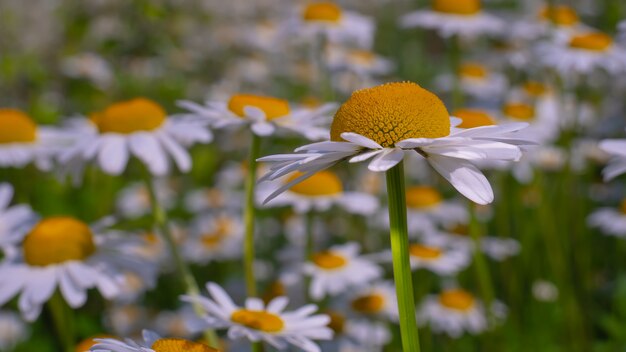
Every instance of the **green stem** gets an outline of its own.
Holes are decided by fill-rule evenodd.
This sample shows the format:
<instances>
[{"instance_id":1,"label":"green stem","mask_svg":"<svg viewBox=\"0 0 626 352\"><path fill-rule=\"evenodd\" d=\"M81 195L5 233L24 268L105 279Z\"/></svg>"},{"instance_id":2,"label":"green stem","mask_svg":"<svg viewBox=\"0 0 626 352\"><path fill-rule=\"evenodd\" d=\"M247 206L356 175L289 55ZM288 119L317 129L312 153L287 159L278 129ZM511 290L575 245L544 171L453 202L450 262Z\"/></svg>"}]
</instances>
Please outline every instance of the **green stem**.
<instances>
[{"instance_id":1,"label":"green stem","mask_svg":"<svg viewBox=\"0 0 626 352\"><path fill-rule=\"evenodd\" d=\"M491 306L494 299L494 291L490 273L486 258L481 248L481 244L482 230L479 222L476 216L475 206L472 202L469 207L470 213L470 223L469 232L475 247L473 252L474 260L474 266L486 312L487 312L488 317L493 318Z\"/></svg>"},{"instance_id":2,"label":"green stem","mask_svg":"<svg viewBox=\"0 0 626 352\"><path fill-rule=\"evenodd\" d=\"M169 250L170 254L174 260L177 272L182 278L187 294L191 296L200 296L200 290L198 285L190 270L179 251L178 247L170 230L168 223L168 219L166 211L161 205L158 200L152 179L148 171L144 167L144 174L146 186L150 197L155 225L160 230L158 231ZM211 347L219 347L219 341L217 335L213 330L207 329L204 333L204 337ZM192 305L193 309L197 316L201 317L205 314L201 304L193 302Z\"/></svg>"},{"instance_id":3,"label":"green stem","mask_svg":"<svg viewBox=\"0 0 626 352\"><path fill-rule=\"evenodd\" d=\"M74 324L72 311L58 290L52 296L48 302L48 306L52 316L57 331L57 335L59 338L65 352L74 352L75 348L74 333Z\"/></svg>"},{"instance_id":4,"label":"green stem","mask_svg":"<svg viewBox=\"0 0 626 352\"><path fill-rule=\"evenodd\" d=\"M248 297L255 297L258 295L254 270L255 249L254 244L255 222L255 215L256 211L255 204L255 191L256 181L257 159L260 153L260 145L261 139L257 135L252 134L251 144L248 163L248 171L245 183L245 200L244 217L245 227L244 250L244 272Z\"/></svg>"},{"instance_id":5,"label":"green stem","mask_svg":"<svg viewBox=\"0 0 626 352\"><path fill-rule=\"evenodd\" d=\"M404 181L404 175L403 162L401 162L386 172L388 198L389 202L389 213L391 246L393 261L393 268L399 312L400 327L402 344L404 352L419 352L420 350L418 330L416 320L416 312L413 292L409 254L409 246L407 226L406 199Z\"/></svg>"}]
</instances>

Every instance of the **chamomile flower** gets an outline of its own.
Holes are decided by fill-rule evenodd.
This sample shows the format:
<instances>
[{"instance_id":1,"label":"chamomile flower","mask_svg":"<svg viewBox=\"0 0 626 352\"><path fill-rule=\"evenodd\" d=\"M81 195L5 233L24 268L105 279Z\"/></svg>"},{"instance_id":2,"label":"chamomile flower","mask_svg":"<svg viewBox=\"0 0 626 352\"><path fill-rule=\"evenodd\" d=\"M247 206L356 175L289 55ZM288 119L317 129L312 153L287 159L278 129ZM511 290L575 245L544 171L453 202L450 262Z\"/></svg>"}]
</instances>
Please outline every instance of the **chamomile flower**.
<instances>
[{"instance_id":1,"label":"chamomile flower","mask_svg":"<svg viewBox=\"0 0 626 352\"><path fill-rule=\"evenodd\" d=\"M181 351L190 352L217 352L219 351L204 344L183 339L177 338L163 338L151 331L143 330L143 343L138 343L128 339L121 341L117 339L106 338L94 340L98 342L89 349L90 352L177 352Z\"/></svg>"},{"instance_id":2,"label":"chamomile flower","mask_svg":"<svg viewBox=\"0 0 626 352\"><path fill-rule=\"evenodd\" d=\"M328 68L333 72L340 71L348 71L356 74L358 77L365 78L376 76L388 75L393 71L394 65L392 61L381 56L369 50L345 48L343 47L332 46L327 49L326 58Z\"/></svg>"},{"instance_id":3,"label":"chamomile flower","mask_svg":"<svg viewBox=\"0 0 626 352\"><path fill-rule=\"evenodd\" d=\"M294 132L312 140L328 138L328 130L324 127L328 114L335 108L335 104L326 104L314 109L299 107L294 108L288 101L274 97L246 94L234 94L227 102L221 101L208 101L203 105L188 101L181 101L177 104L188 111L185 116L208 122L213 129L232 128L239 128L249 125L253 133L259 136L268 136L280 132Z\"/></svg>"},{"instance_id":4,"label":"chamomile flower","mask_svg":"<svg viewBox=\"0 0 626 352\"><path fill-rule=\"evenodd\" d=\"M441 36L445 38L451 37L457 35L468 38L474 38L486 35L499 35L504 27L503 21L496 17L483 11L480 0L432 0L431 10L420 10L404 15L400 21L401 26L405 28L412 28L416 27L435 30Z\"/></svg>"},{"instance_id":5,"label":"chamomile flower","mask_svg":"<svg viewBox=\"0 0 626 352\"><path fill-rule=\"evenodd\" d=\"M367 319L349 319L342 323L341 331L344 336L336 343L340 346L335 350L339 352L376 351L382 351L384 346L388 344L392 339L392 335L388 324L383 322L371 321Z\"/></svg>"},{"instance_id":6,"label":"chamomile flower","mask_svg":"<svg viewBox=\"0 0 626 352\"><path fill-rule=\"evenodd\" d=\"M29 206L25 205L18 205L10 206L13 195L13 187L8 183L0 183L0 247L3 251L5 256L13 252L13 247L20 242L28 230L31 221L35 220L35 215Z\"/></svg>"},{"instance_id":7,"label":"chamomile flower","mask_svg":"<svg viewBox=\"0 0 626 352\"><path fill-rule=\"evenodd\" d=\"M471 252L457 247L446 247L419 243L409 244L410 265L413 270L423 268L443 276L451 276L467 268L471 260Z\"/></svg>"},{"instance_id":8,"label":"chamomile flower","mask_svg":"<svg viewBox=\"0 0 626 352\"><path fill-rule=\"evenodd\" d=\"M4 304L14 296L19 295L18 306L24 318L29 321L35 320L39 315L43 304L48 301L57 288L69 305L73 308L81 307L86 302L88 289L95 288L107 299L111 299L119 295L124 284L124 271L134 271L147 280L152 276L151 266L129 255L130 241L116 236L96 235L88 225L74 218L68 217L51 217L39 221L24 238L21 248L22 256L13 260L3 262L0 266L0 304Z\"/></svg>"},{"instance_id":9,"label":"chamomile flower","mask_svg":"<svg viewBox=\"0 0 626 352\"><path fill-rule=\"evenodd\" d=\"M603 207L598 209L591 213L587 220L589 226L599 228L604 234L621 238L626 238L626 198L620 203L619 207Z\"/></svg>"},{"instance_id":10,"label":"chamomile flower","mask_svg":"<svg viewBox=\"0 0 626 352\"><path fill-rule=\"evenodd\" d=\"M306 305L294 311L284 311L289 301L286 297L274 298L265 305L260 298L248 298L244 307L237 306L225 291L215 283L207 283L207 289L211 298L195 296L183 296L183 300L189 302L196 302L202 305L206 313L205 320L210 327L218 329L228 328L228 338L234 340L245 338L253 342L263 341L280 350L286 350L290 344L308 352L317 352L321 351L319 347L313 340L328 340L332 338L333 332L327 325L331 319L326 315L320 314L313 315L318 308L314 305Z\"/></svg>"},{"instance_id":11,"label":"chamomile flower","mask_svg":"<svg viewBox=\"0 0 626 352\"><path fill-rule=\"evenodd\" d=\"M153 101L143 98L139 98L113 104L102 111L92 114L89 120L75 120L72 130L80 138L60 156L60 160L68 166L73 174L81 173L86 163L93 161L107 174L119 175L126 169L130 156L135 156L144 164L153 176L164 176L171 170L170 159L173 159L175 164L181 171L186 172L192 168L191 159L185 148L195 143L209 143L212 139L212 133L206 128L205 123L181 118L168 117L163 108Z\"/></svg>"},{"instance_id":12,"label":"chamomile flower","mask_svg":"<svg viewBox=\"0 0 626 352\"><path fill-rule=\"evenodd\" d=\"M243 222L241 218L224 212L216 214L206 214L197 216L193 221L187 238L182 247L183 252L188 259L196 263L205 264L211 261L220 261L234 259L238 258L241 254L241 244L244 232Z\"/></svg>"},{"instance_id":13,"label":"chamomile flower","mask_svg":"<svg viewBox=\"0 0 626 352\"><path fill-rule=\"evenodd\" d=\"M0 350L5 351L11 351L16 345L25 340L26 340L29 334L29 329L26 323L14 312L1 310L0 313Z\"/></svg>"},{"instance_id":14,"label":"chamomile flower","mask_svg":"<svg viewBox=\"0 0 626 352\"><path fill-rule=\"evenodd\" d=\"M369 194L361 192L354 192L344 191L343 183L337 175L330 171L326 170L317 173L299 183L294 185L286 191L265 204L266 207L276 207L280 206L291 205L296 212L301 213L305 213L313 210L321 212L328 210L334 205L336 205L351 213L366 215L371 215L378 209L379 203L377 198ZM282 185L287 184L301 176L301 173L297 172L287 177L277 181L261 183L257 191L257 196L260 202Z\"/></svg>"},{"instance_id":15,"label":"chamomile flower","mask_svg":"<svg viewBox=\"0 0 626 352\"><path fill-rule=\"evenodd\" d=\"M507 87L507 79L501 74L492 70L481 64L473 62L467 62L460 65L459 70L455 74L459 76L461 90L466 94L477 99L486 100L491 100L496 99L506 91ZM444 92L449 92L453 90L456 78L452 75L445 75L438 78L436 82L437 88Z\"/></svg>"},{"instance_id":16,"label":"chamomile flower","mask_svg":"<svg viewBox=\"0 0 626 352\"><path fill-rule=\"evenodd\" d=\"M382 275L382 269L372 261L362 256L359 256L360 246L356 243L353 242L342 245L332 246L327 250L313 254L310 260L304 264L302 270L304 274L311 277L311 282L309 290L310 296L315 300L320 300L328 295L334 296L344 292L348 289L355 286L364 285L378 278Z\"/></svg>"},{"instance_id":17,"label":"chamomile flower","mask_svg":"<svg viewBox=\"0 0 626 352\"><path fill-rule=\"evenodd\" d=\"M373 318L382 318L391 322L397 322L399 317L395 286L393 282L385 281L380 281L361 287L349 295L350 305L352 311L358 315Z\"/></svg>"},{"instance_id":18,"label":"chamomile flower","mask_svg":"<svg viewBox=\"0 0 626 352\"><path fill-rule=\"evenodd\" d=\"M445 231L430 235L427 239L429 244L441 246L446 246L459 249L470 253L477 248L474 241L469 235L469 229L467 225L457 224L456 226L448 227ZM502 261L519 253L522 247L517 240L510 238L503 238L492 236L481 236L480 240L479 247L488 257L496 261Z\"/></svg>"},{"instance_id":19,"label":"chamomile flower","mask_svg":"<svg viewBox=\"0 0 626 352\"><path fill-rule=\"evenodd\" d=\"M271 163L270 170L261 180L273 180L295 171L301 171L302 175L285 184L267 198L266 202L305 179L344 160L354 163L369 160L369 170L377 172L387 171L403 160L405 151L415 151L423 157L462 194L478 204L486 204L493 201L493 192L487 178L469 161L478 160L490 160L517 161L523 156L519 145L531 144L516 132L526 127L525 123L490 126L451 131L451 119L444 105L438 97L413 83L406 82L387 84L357 91L340 108L334 118L331 128L331 141L309 144L296 149L296 154L271 155L258 160Z\"/></svg>"},{"instance_id":20,"label":"chamomile flower","mask_svg":"<svg viewBox=\"0 0 626 352\"><path fill-rule=\"evenodd\" d=\"M132 219L140 217L150 213L152 206L149 193L144 182L133 183L121 190L117 198L116 203L117 212L122 216L126 218ZM171 208L174 204L174 196L173 192L165 179L155 179L153 181L157 199L159 203L166 209Z\"/></svg>"},{"instance_id":21,"label":"chamomile flower","mask_svg":"<svg viewBox=\"0 0 626 352\"><path fill-rule=\"evenodd\" d=\"M488 329L488 322L485 310L481 302L472 294L464 290L458 289L448 289L437 295L430 295L426 297L424 301L418 309L418 321L423 325L428 324L434 332L445 333L450 336L456 338L460 337L465 332L472 334L479 334Z\"/></svg>"},{"instance_id":22,"label":"chamomile flower","mask_svg":"<svg viewBox=\"0 0 626 352\"><path fill-rule=\"evenodd\" d=\"M461 202L454 200L446 200L438 190L430 186L422 185L424 186L411 186L406 188L407 224L410 235L419 234L426 235L435 231L439 225L444 226L459 223L466 223L468 220L468 213L466 208Z\"/></svg>"},{"instance_id":23,"label":"chamomile flower","mask_svg":"<svg viewBox=\"0 0 626 352\"><path fill-rule=\"evenodd\" d=\"M49 127L37 125L33 119L22 111L14 109L0 108L0 168L21 168L30 163L34 163L40 170L48 170L52 168L53 164L53 159L67 147L73 140L71 136L57 129Z\"/></svg>"},{"instance_id":24,"label":"chamomile flower","mask_svg":"<svg viewBox=\"0 0 626 352\"><path fill-rule=\"evenodd\" d=\"M626 173L626 139L610 139L604 140L600 143L600 148L612 156L612 158L609 162L608 166L602 171L605 181L608 181L622 174Z\"/></svg>"}]
</instances>

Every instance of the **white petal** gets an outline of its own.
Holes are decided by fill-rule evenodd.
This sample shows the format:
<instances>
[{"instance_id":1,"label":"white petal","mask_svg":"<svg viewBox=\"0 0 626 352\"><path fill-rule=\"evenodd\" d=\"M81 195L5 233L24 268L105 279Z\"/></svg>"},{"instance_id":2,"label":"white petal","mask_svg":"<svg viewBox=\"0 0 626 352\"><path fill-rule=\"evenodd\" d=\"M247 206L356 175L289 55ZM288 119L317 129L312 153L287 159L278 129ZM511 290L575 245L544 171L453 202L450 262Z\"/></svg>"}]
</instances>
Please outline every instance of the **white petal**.
<instances>
[{"instance_id":1,"label":"white petal","mask_svg":"<svg viewBox=\"0 0 626 352\"><path fill-rule=\"evenodd\" d=\"M112 136L105 136L101 142L101 146L98 152L98 158L99 164L103 171L112 175L118 175L123 172L127 164L129 155L124 137L112 135Z\"/></svg>"},{"instance_id":2,"label":"white petal","mask_svg":"<svg viewBox=\"0 0 626 352\"><path fill-rule=\"evenodd\" d=\"M454 187L462 194L469 199L479 204L488 204L492 202L494 198L492 189L486 177L472 164L465 160L442 156L432 155L427 158L427 160L435 170L443 176Z\"/></svg>"},{"instance_id":3,"label":"white petal","mask_svg":"<svg viewBox=\"0 0 626 352\"><path fill-rule=\"evenodd\" d=\"M168 161L162 148L156 138L156 137L148 133L137 133L130 136L129 144L131 152L139 158L148 168L153 175L162 176L166 174L169 168Z\"/></svg>"},{"instance_id":4,"label":"white petal","mask_svg":"<svg viewBox=\"0 0 626 352\"><path fill-rule=\"evenodd\" d=\"M4 209L7 208L10 203L13 196L13 190L12 186L8 183L0 183L0 209Z\"/></svg>"},{"instance_id":5,"label":"white petal","mask_svg":"<svg viewBox=\"0 0 626 352\"><path fill-rule=\"evenodd\" d=\"M368 166L368 170L376 172L384 172L390 169L396 165L401 162L404 156L404 151L401 149L387 149L381 154L374 158L374 159Z\"/></svg>"},{"instance_id":6,"label":"white petal","mask_svg":"<svg viewBox=\"0 0 626 352\"><path fill-rule=\"evenodd\" d=\"M70 274L66 271L59 272L59 281L60 291L70 307L75 308L81 307L85 303L87 296L85 290L78 286L73 280Z\"/></svg>"},{"instance_id":7,"label":"white petal","mask_svg":"<svg viewBox=\"0 0 626 352\"><path fill-rule=\"evenodd\" d=\"M345 132L341 134L341 138L349 142L371 149L384 149L381 145L374 141L366 137L356 133Z\"/></svg>"},{"instance_id":8,"label":"white petal","mask_svg":"<svg viewBox=\"0 0 626 352\"><path fill-rule=\"evenodd\" d=\"M256 122L252 124L251 128L254 133L255 134L263 137L268 136L273 134L275 130L275 128L271 123L263 121L259 122Z\"/></svg>"},{"instance_id":9,"label":"white petal","mask_svg":"<svg viewBox=\"0 0 626 352\"><path fill-rule=\"evenodd\" d=\"M185 149L172 139L168 136L164 135L160 135L159 138L165 149L170 153L178 167L181 171L186 172L191 169L192 163L191 158L189 154Z\"/></svg>"}]
</instances>

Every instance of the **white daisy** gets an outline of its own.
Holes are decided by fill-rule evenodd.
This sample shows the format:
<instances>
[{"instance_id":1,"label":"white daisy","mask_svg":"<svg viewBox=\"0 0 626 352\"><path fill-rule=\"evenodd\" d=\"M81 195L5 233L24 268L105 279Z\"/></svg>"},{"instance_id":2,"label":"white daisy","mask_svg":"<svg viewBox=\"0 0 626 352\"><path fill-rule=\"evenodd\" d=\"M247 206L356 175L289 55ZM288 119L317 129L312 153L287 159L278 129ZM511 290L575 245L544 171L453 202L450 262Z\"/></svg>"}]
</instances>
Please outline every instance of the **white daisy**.
<instances>
[{"instance_id":1,"label":"white daisy","mask_svg":"<svg viewBox=\"0 0 626 352\"><path fill-rule=\"evenodd\" d=\"M206 214L197 216L192 222L188 236L182 246L182 250L186 258L196 263L205 264L211 261L219 261L237 259L241 254L241 242L243 241L244 229L242 219L238 216L232 215L225 212L215 214Z\"/></svg>"},{"instance_id":2,"label":"white daisy","mask_svg":"<svg viewBox=\"0 0 626 352\"><path fill-rule=\"evenodd\" d=\"M331 141L309 144L296 149L296 153L270 156L258 160L271 163L270 172L260 180L273 180L295 171L301 171L302 175L281 187L267 198L266 202L305 179L344 160L354 163L372 159L368 167L370 171L381 172L389 170L403 160L405 151L415 151L423 157L462 194L478 204L486 204L493 201L493 192L487 178L469 161L476 160L490 160L517 161L523 156L519 145L531 144L516 132L526 127L526 123L517 123L495 126L486 126L462 130L458 129L451 131L451 119L443 103L433 94L413 83L405 82L388 84L355 92L347 102L343 104L335 115L331 129Z\"/></svg>"},{"instance_id":3,"label":"white daisy","mask_svg":"<svg viewBox=\"0 0 626 352\"><path fill-rule=\"evenodd\" d=\"M63 58L61 65L61 70L63 74L70 78L87 79L99 88L104 89L110 87L114 77L111 65L102 57L93 53L82 53L80 54Z\"/></svg>"},{"instance_id":4,"label":"white daisy","mask_svg":"<svg viewBox=\"0 0 626 352\"><path fill-rule=\"evenodd\" d=\"M426 244L419 244L415 243L409 245L409 251L411 267L413 270L423 268L443 276L450 276L454 275L468 267L471 260L471 252L467 250L457 247L448 247Z\"/></svg>"},{"instance_id":5,"label":"white daisy","mask_svg":"<svg viewBox=\"0 0 626 352\"><path fill-rule=\"evenodd\" d=\"M543 280L538 280L532 283L532 291L533 297L537 300L541 302L554 302L558 300L559 294L559 290L557 286L553 283L549 281Z\"/></svg>"},{"instance_id":6,"label":"white daisy","mask_svg":"<svg viewBox=\"0 0 626 352\"><path fill-rule=\"evenodd\" d=\"M469 235L469 229L467 225L458 224L455 226L449 227L443 232L429 235L426 240L430 245L445 246L459 249L470 253L476 249L475 242ZM517 240L510 238L503 238L492 236L481 236L479 245L482 252L490 258L496 261L502 261L518 254L521 250L521 246Z\"/></svg>"},{"instance_id":7,"label":"white daisy","mask_svg":"<svg viewBox=\"0 0 626 352\"><path fill-rule=\"evenodd\" d=\"M116 208L118 213L125 218L133 219L138 218L151 213L151 202L149 192L144 182L133 183L121 190L116 200ZM159 203L166 209L170 209L174 204L174 194L166 179L155 179L153 181L157 199Z\"/></svg>"},{"instance_id":8,"label":"white daisy","mask_svg":"<svg viewBox=\"0 0 626 352\"><path fill-rule=\"evenodd\" d=\"M466 207L463 203L456 200L448 200L444 199L440 192L433 187L429 186L411 186L406 188L407 224L410 236L414 236L419 234L426 235L435 232L438 226L447 226L459 223L467 223L469 216Z\"/></svg>"},{"instance_id":9,"label":"white daisy","mask_svg":"<svg viewBox=\"0 0 626 352\"><path fill-rule=\"evenodd\" d=\"M382 351L384 346L388 344L392 338L392 334L387 323L371 321L364 319L350 319L345 322L343 330L346 338L340 341L339 352L345 352Z\"/></svg>"},{"instance_id":10,"label":"white daisy","mask_svg":"<svg viewBox=\"0 0 626 352\"><path fill-rule=\"evenodd\" d=\"M459 70L454 74L459 76L460 89L466 94L474 98L484 100L495 100L502 96L506 91L508 87L508 83L505 76L488 68L481 64L474 62L467 62L460 65ZM445 92L451 92L454 88L455 82L457 78L453 75L449 74L437 78L435 84L438 90Z\"/></svg>"},{"instance_id":11,"label":"white daisy","mask_svg":"<svg viewBox=\"0 0 626 352\"><path fill-rule=\"evenodd\" d=\"M21 111L13 109L0 109L0 168L21 168L32 162L41 170L50 170L53 165L53 159L74 141L71 136L64 132L54 128L43 126L38 126L31 117Z\"/></svg>"},{"instance_id":12,"label":"white daisy","mask_svg":"<svg viewBox=\"0 0 626 352\"><path fill-rule=\"evenodd\" d=\"M65 163L74 175L81 172L87 162L94 161L106 173L119 176L125 169L132 154L145 164L151 174L155 176L165 176L170 170L170 157L181 171L186 172L191 169L192 163L190 156L185 148L195 143L209 143L212 139L212 135L203 122L188 119L167 117L166 112L155 102L142 98L130 100L111 105L103 111L91 115L89 120L75 120L71 129L78 137L77 142L60 156L61 162Z\"/></svg>"},{"instance_id":13,"label":"white daisy","mask_svg":"<svg viewBox=\"0 0 626 352\"><path fill-rule=\"evenodd\" d=\"M321 212L329 210L334 204L351 213L366 215L371 215L379 208L379 202L377 198L369 194L361 192L354 192L344 191L342 182L336 174L330 171L326 170L317 173L299 183L294 185L286 191L270 201L263 204L267 207L275 207L291 205L297 213L306 213L310 211L316 211ZM296 179L303 174L296 172L289 176L277 181L261 183L257 189L257 198L260 203L278 188Z\"/></svg>"},{"instance_id":14,"label":"white daisy","mask_svg":"<svg viewBox=\"0 0 626 352\"><path fill-rule=\"evenodd\" d=\"M312 140L316 140L328 138L328 130L324 127L328 114L335 109L335 104L326 104L314 109L302 107L293 108L288 101L272 97L247 94L237 94L230 97L229 102L217 101L208 101L203 105L188 101L180 101L177 105L189 111L184 116L208 122L212 128L217 129L239 127L249 125L253 133L259 136L268 136L278 132L294 132Z\"/></svg>"},{"instance_id":15,"label":"white daisy","mask_svg":"<svg viewBox=\"0 0 626 352\"><path fill-rule=\"evenodd\" d=\"M400 21L400 25L405 28L412 28L417 27L435 30L441 36L445 38L457 35L468 38L474 38L486 35L500 35L504 27L504 22L498 18L483 11L481 5L480 0L433 0L431 10L420 10L409 13L401 17Z\"/></svg>"},{"instance_id":16,"label":"white daisy","mask_svg":"<svg viewBox=\"0 0 626 352\"><path fill-rule=\"evenodd\" d=\"M13 195L13 187L8 183L0 183L0 247L6 256L12 256L14 252L14 246L19 243L27 232L33 220L37 217L30 207L26 205L18 205L10 206Z\"/></svg>"},{"instance_id":17,"label":"white daisy","mask_svg":"<svg viewBox=\"0 0 626 352\"><path fill-rule=\"evenodd\" d=\"M547 5L542 7L533 17L514 22L510 30L510 34L512 38L524 40L534 40L547 35L553 40L558 41L566 40L572 35L590 28L582 23L575 9L569 6L559 4L553 6Z\"/></svg>"},{"instance_id":18,"label":"white daisy","mask_svg":"<svg viewBox=\"0 0 626 352\"><path fill-rule=\"evenodd\" d=\"M204 344L183 339L177 338L163 338L151 331L143 330L143 343L138 343L129 339L122 341L110 338L94 339L97 343L88 350L91 352L177 352L181 351L196 352L217 352L219 351Z\"/></svg>"},{"instance_id":19,"label":"white daisy","mask_svg":"<svg viewBox=\"0 0 626 352\"><path fill-rule=\"evenodd\" d=\"M373 318L382 318L391 322L397 322L399 317L395 286L393 282L387 281L382 281L369 284L361 287L349 295L350 305L352 311L358 315Z\"/></svg>"},{"instance_id":20,"label":"white daisy","mask_svg":"<svg viewBox=\"0 0 626 352\"><path fill-rule=\"evenodd\" d=\"M608 139L600 142L600 148L612 156L612 158L609 163L607 167L602 171L605 181L608 181L622 174L626 173L626 139Z\"/></svg>"},{"instance_id":21,"label":"white daisy","mask_svg":"<svg viewBox=\"0 0 626 352\"><path fill-rule=\"evenodd\" d=\"M303 265L302 270L304 274L311 277L311 281L309 289L309 293L312 298L317 301L322 299L328 295L334 296L344 292L348 289L352 287L366 284L380 277L383 273L381 268L372 261L359 255L360 247L357 243L351 242L343 245L338 245L331 247L327 250L313 254L310 260Z\"/></svg>"},{"instance_id":22,"label":"white daisy","mask_svg":"<svg viewBox=\"0 0 626 352\"><path fill-rule=\"evenodd\" d=\"M26 320L33 321L39 316L42 305L47 302L58 287L66 302L73 308L81 307L86 301L88 288L96 288L107 299L111 299L119 295L124 284L124 271L134 271L147 281L152 277L152 266L130 255L129 240L123 238L101 235L94 236L92 229L84 223L71 217L51 217L39 221L25 237L21 247L23 256L0 264L0 306L19 294L18 307Z\"/></svg>"},{"instance_id":23,"label":"white daisy","mask_svg":"<svg viewBox=\"0 0 626 352\"><path fill-rule=\"evenodd\" d=\"M139 305L135 302L120 305L117 301L113 304L105 311L103 321L108 330L119 336L132 336L140 332L144 327L145 322L150 320L150 315L146 307Z\"/></svg>"},{"instance_id":24,"label":"white daisy","mask_svg":"<svg viewBox=\"0 0 626 352\"><path fill-rule=\"evenodd\" d=\"M599 208L589 215L587 222L591 227L599 228L604 234L621 238L626 238L626 199L623 199L619 207L607 207Z\"/></svg>"},{"instance_id":25,"label":"white daisy","mask_svg":"<svg viewBox=\"0 0 626 352\"><path fill-rule=\"evenodd\" d=\"M394 70L394 63L390 60L383 57L369 50L355 49L349 49L337 46L330 46L326 52L326 59L328 68L333 72L342 71L354 72L357 76L365 78L375 76L388 75Z\"/></svg>"},{"instance_id":26,"label":"white daisy","mask_svg":"<svg viewBox=\"0 0 626 352\"><path fill-rule=\"evenodd\" d=\"M27 324L14 312L1 310L0 313L0 350L5 351L12 351L15 346L21 342L26 340L30 333Z\"/></svg>"},{"instance_id":27,"label":"white daisy","mask_svg":"<svg viewBox=\"0 0 626 352\"><path fill-rule=\"evenodd\" d=\"M215 283L208 283L207 288L211 298L192 296L183 296L183 300L189 302L196 302L202 305L205 310L205 319L210 327L218 329L228 328L228 338L233 340L245 338L253 342L263 341L280 350L286 350L290 344L308 352L321 352L320 347L312 340L328 340L332 338L333 332L327 326L331 319L326 315L320 314L312 315L318 308L314 305L307 305L294 311L284 311L288 303L288 299L284 297L273 298L266 306L260 298L248 298L244 307L237 306L223 289Z\"/></svg>"}]
</instances>

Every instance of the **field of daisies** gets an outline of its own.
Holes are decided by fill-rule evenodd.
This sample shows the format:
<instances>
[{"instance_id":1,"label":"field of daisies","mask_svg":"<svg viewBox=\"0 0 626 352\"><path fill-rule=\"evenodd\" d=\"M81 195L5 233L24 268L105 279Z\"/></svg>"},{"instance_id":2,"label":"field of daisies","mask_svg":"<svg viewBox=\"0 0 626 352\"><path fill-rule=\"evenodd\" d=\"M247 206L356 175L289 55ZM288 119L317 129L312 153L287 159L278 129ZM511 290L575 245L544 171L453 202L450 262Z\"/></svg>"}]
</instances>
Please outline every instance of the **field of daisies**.
<instances>
[{"instance_id":1,"label":"field of daisies","mask_svg":"<svg viewBox=\"0 0 626 352\"><path fill-rule=\"evenodd\" d=\"M626 1L615 0L1 0L0 5L0 352L501 352L626 352Z\"/></svg>"}]
</instances>

